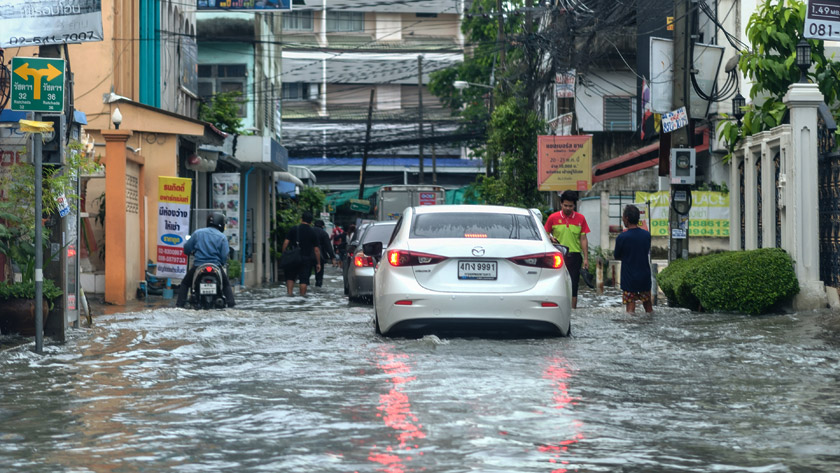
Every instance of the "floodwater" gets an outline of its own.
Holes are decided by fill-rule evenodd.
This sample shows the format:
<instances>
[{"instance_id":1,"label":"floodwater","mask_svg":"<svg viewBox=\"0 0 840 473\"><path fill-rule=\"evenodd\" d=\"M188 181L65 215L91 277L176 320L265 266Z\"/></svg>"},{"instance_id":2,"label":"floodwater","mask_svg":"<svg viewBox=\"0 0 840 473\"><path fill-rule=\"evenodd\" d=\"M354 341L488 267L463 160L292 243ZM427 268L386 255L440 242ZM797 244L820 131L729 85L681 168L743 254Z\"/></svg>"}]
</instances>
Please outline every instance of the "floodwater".
<instances>
[{"instance_id":1,"label":"floodwater","mask_svg":"<svg viewBox=\"0 0 840 473\"><path fill-rule=\"evenodd\" d=\"M371 306L346 303L338 270L330 267L325 288L306 297L286 297L284 287L240 293L236 310L200 312L164 307L95 317L92 329L72 329L65 345L46 344L44 357L23 346L0 352L0 471L5 472L651 472L824 472L840 470L840 347L824 337L819 322L827 313L815 312L758 317L700 313L658 306L654 315L625 315L615 292L599 297L582 293L570 338L508 340L451 338L389 339L374 335Z\"/></svg>"}]
</instances>

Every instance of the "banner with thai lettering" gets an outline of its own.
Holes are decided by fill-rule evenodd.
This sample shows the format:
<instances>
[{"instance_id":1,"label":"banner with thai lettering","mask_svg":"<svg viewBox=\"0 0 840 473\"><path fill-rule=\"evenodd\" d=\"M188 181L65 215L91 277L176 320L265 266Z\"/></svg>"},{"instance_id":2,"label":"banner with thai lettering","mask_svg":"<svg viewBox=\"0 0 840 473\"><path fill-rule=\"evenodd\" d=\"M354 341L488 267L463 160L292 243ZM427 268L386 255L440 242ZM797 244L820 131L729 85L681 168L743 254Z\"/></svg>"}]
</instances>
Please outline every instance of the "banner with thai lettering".
<instances>
[{"instance_id":1,"label":"banner with thai lettering","mask_svg":"<svg viewBox=\"0 0 840 473\"><path fill-rule=\"evenodd\" d=\"M555 136L551 135L540 135L538 139L538 187L539 191L590 190L592 183L592 135Z\"/></svg>"},{"instance_id":2,"label":"banner with thai lettering","mask_svg":"<svg viewBox=\"0 0 840 473\"><path fill-rule=\"evenodd\" d=\"M15 0L0 0L0 47L5 48L28 46L41 46L68 43L99 42L103 40L101 2L88 0L42 0L34 2Z\"/></svg>"},{"instance_id":3,"label":"banner with thai lettering","mask_svg":"<svg viewBox=\"0 0 840 473\"><path fill-rule=\"evenodd\" d=\"M186 276L188 259L182 250L190 227L190 211L191 179L159 176L159 185L158 228L157 253L157 277L182 279Z\"/></svg>"},{"instance_id":4,"label":"banner with thai lettering","mask_svg":"<svg viewBox=\"0 0 840 473\"><path fill-rule=\"evenodd\" d=\"M689 212L688 231L688 237L717 237L728 238L730 229L729 193L709 191L692 191L692 206ZM652 192L636 192L635 200L638 205L649 201L650 207L650 231L652 236L668 237L670 197L668 191Z\"/></svg>"}]
</instances>

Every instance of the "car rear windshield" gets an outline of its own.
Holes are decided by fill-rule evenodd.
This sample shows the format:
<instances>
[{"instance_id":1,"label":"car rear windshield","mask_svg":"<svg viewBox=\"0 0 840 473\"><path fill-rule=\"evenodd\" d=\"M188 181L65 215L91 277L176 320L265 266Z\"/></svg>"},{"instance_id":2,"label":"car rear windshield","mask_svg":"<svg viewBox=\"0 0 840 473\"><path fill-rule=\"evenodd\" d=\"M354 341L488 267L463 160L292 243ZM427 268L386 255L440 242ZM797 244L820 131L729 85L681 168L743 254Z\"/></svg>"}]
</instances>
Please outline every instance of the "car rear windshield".
<instances>
[{"instance_id":1,"label":"car rear windshield","mask_svg":"<svg viewBox=\"0 0 840 473\"><path fill-rule=\"evenodd\" d=\"M533 218L525 215L484 213L431 213L418 215L414 218L410 238L481 238L531 240L540 240L541 236L538 228Z\"/></svg>"},{"instance_id":2,"label":"car rear windshield","mask_svg":"<svg viewBox=\"0 0 840 473\"><path fill-rule=\"evenodd\" d=\"M388 225L373 225L369 227L363 236L363 243L367 243L377 241L384 243L388 242L395 227L392 223Z\"/></svg>"}]
</instances>

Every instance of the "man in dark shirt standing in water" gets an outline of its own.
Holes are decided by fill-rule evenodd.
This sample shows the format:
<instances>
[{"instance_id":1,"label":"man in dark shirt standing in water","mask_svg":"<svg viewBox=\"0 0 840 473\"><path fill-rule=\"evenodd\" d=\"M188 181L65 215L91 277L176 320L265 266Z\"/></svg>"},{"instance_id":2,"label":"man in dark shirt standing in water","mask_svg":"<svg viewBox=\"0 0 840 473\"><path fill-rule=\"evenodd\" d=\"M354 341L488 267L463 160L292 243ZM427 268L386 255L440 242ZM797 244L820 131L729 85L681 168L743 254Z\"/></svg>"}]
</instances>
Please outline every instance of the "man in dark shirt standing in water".
<instances>
[{"instance_id":1,"label":"man in dark shirt standing in water","mask_svg":"<svg viewBox=\"0 0 840 473\"><path fill-rule=\"evenodd\" d=\"M652 285L650 263L649 259L651 243L650 233L638 226L640 218L640 210L634 205L627 205L623 212L622 220L627 229L617 237L615 245L614 256L621 261L621 288L623 292L622 301L628 313L635 313L636 300L642 302L645 312L649 313L653 312L652 305L651 289Z\"/></svg>"},{"instance_id":2,"label":"man in dark shirt standing in water","mask_svg":"<svg viewBox=\"0 0 840 473\"><path fill-rule=\"evenodd\" d=\"M303 212L300 224L290 230L286 237L282 246L283 253L291 243L289 242L294 242L301 248L301 262L295 267L288 268L285 272L287 295L293 295L295 279L298 279L300 295L305 297L309 283L309 279L314 265L316 272L321 270L321 258L319 245L317 236L314 230L311 226L313 215L310 211Z\"/></svg>"}]
</instances>

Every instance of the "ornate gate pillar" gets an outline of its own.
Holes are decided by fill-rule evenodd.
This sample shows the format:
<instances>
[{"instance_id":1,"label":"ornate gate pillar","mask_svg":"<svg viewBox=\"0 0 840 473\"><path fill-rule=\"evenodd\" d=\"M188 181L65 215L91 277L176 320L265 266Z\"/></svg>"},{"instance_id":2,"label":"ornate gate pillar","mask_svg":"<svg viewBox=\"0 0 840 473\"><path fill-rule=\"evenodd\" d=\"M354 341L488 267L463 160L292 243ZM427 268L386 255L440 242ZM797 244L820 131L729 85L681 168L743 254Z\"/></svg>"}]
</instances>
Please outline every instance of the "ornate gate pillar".
<instances>
[{"instance_id":1,"label":"ornate gate pillar","mask_svg":"<svg viewBox=\"0 0 840 473\"><path fill-rule=\"evenodd\" d=\"M819 276L819 211L818 188L818 140L817 117L819 105L824 99L816 84L804 83L793 83L784 98L784 102L790 110L793 154L783 164L783 171L779 184L781 192L780 204L784 206L781 210L782 227L792 229L790 242L784 246L795 262L795 270L800 286L800 292L794 301L794 309L803 310L827 307L827 298L824 285Z\"/></svg>"}]
</instances>

